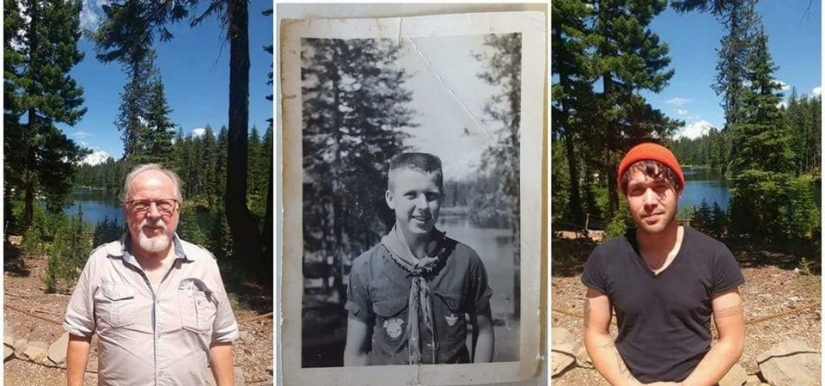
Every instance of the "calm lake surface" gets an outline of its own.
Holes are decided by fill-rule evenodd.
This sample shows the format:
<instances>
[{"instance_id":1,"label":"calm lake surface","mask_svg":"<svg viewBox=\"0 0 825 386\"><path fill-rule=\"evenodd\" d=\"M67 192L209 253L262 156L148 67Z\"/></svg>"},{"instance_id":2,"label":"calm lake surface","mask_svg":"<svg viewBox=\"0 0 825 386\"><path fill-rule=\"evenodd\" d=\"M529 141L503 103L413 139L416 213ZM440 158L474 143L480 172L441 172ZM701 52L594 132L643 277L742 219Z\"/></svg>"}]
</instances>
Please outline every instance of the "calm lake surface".
<instances>
[{"instance_id":1,"label":"calm lake surface","mask_svg":"<svg viewBox=\"0 0 825 386\"><path fill-rule=\"evenodd\" d=\"M485 267L488 277L488 281L493 293L490 301L493 317L500 324L494 326L495 338L495 361L519 361L519 318L514 318L514 301L520 301L519 296L514 295L515 267L513 259L513 232L509 229L479 228L474 226L466 216L456 217L440 217L436 228L446 232L447 236L472 247L479 255Z\"/></svg>"},{"instance_id":2,"label":"calm lake surface","mask_svg":"<svg viewBox=\"0 0 825 386\"><path fill-rule=\"evenodd\" d=\"M719 173L714 170L707 168L698 168L684 167L683 172L685 176L685 189L682 197L679 201L679 207L700 206L703 199L712 207L715 201L718 205L725 211L732 195L730 190L733 186L733 181L722 177ZM817 183L812 185L814 199L818 207L821 207L821 185Z\"/></svg>"},{"instance_id":3,"label":"calm lake surface","mask_svg":"<svg viewBox=\"0 0 825 386\"><path fill-rule=\"evenodd\" d=\"M121 225L125 223L125 216L122 208L116 196L106 191L100 190L78 189L73 189L71 197L74 202L71 206L64 209L64 213L75 215L82 206L83 216L84 220L94 225L108 217L109 220L114 220Z\"/></svg>"}]
</instances>

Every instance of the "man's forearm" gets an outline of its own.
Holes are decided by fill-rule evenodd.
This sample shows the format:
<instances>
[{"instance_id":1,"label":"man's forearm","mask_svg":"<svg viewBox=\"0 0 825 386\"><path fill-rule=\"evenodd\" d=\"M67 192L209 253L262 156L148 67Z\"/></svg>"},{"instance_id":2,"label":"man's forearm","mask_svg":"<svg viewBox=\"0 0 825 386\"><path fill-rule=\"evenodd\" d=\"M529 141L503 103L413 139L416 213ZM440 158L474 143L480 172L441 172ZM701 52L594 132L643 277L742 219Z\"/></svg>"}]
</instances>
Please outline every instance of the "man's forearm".
<instances>
[{"instance_id":1,"label":"man's forearm","mask_svg":"<svg viewBox=\"0 0 825 386\"><path fill-rule=\"evenodd\" d=\"M233 350L231 341L225 343L213 343L210 348L211 364L211 370L218 386L235 386L233 360Z\"/></svg>"},{"instance_id":2,"label":"man's forearm","mask_svg":"<svg viewBox=\"0 0 825 386\"><path fill-rule=\"evenodd\" d=\"M480 330L477 340L473 358L475 363L490 362L492 361L494 353L494 333L492 327Z\"/></svg>"},{"instance_id":3,"label":"man's forearm","mask_svg":"<svg viewBox=\"0 0 825 386\"><path fill-rule=\"evenodd\" d=\"M73 335L69 335L69 340L67 348L67 355L66 359L67 369L67 386L82 386L87 365L90 348L90 339Z\"/></svg>"},{"instance_id":4,"label":"man's forearm","mask_svg":"<svg viewBox=\"0 0 825 386\"><path fill-rule=\"evenodd\" d=\"M716 385L725 375L741 356L742 350L742 344L732 341L720 341L716 343L700 362L688 378L683 381L681 385L688 386L693 386Z\"/></svg>"},{"instance_id":5,"label":"man's forearm","mask_svg":"<svg viewBox=\"0 0 825 386\"><path fill-rule=\"evenodd\" d=\"M630 385L641 385L641 383L632 375L618 351L615 345L613 338L608 334L602 334L586 331L584 340L586 349L597 371L613 386Z\"/></svg>"}]
</instances>

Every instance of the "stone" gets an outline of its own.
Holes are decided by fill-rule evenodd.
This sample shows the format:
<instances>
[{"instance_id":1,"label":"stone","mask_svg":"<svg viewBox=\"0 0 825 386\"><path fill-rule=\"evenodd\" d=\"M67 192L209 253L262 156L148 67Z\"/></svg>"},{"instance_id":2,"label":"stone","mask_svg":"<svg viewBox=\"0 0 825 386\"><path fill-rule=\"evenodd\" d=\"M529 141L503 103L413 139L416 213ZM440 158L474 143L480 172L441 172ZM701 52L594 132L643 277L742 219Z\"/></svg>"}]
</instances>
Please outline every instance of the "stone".
<instances>
[{"instance_id":1,"label":"stone","mask_svg":"<svg viewBox=\"0 0 825 386\"><path fill-rule=\"evenodd\" d=\"M748 375L745 386L761 386L763 383L758 374Z\"/></svg>"},{"instance_id":2,"label":"stone","mask_svg":"<svg viewBox=\"0 0 825 386\"><path fill-rule=\"evenodd\" d=\"M590 369L594 368L591 359L588 354L584 345L581 345L578 349L575 357L576 365L580 367Z\"/></svg>"},{"instance_id":3,"label":"stone","mask_svg":"<svg viewBox=\"0 0 825 386\"><path fill-rule=\"evenodd\" d=\"M8 346L6 345L4 345L4 361L14 354L14 350Z\"/></svg>"},{"instance_id":4,"label":"stone","mask_svg":"<svg viewBox=\"0 0 825 386\"><path fill-rule=\"evenodd\" d=\"M48 358L54 363L59 365L64 363L66 357L69 338L68 332L65 332L62 336L49 347L48 352Z\"/></svg>"},{"instance_id":5,"label":"stone","mask_svg":"<svg viewBox=\"0 0 825 386\"><path fill-rule=\"evenodd\" d=\"M234 368L235 386L245 386L245 380L243 372L240 367L235 366ZM216 382L210 368L206 368L207 380L206 385L211 386L216 386Z\"/></svg>"},{"instance_id":6,"label":"stone","mask_svg":"<svg viewBox=\"0 0 825 386\"><path fill-rule=\"evenodd\" d=\"M821 367L821 356L817 350L813 349L798 341L787 340L758 355L756 359L763 378L770 384L776 386L809 386L820 385Z\"/></svg>"},{"instance_id":7,"label":"stone","mask_svg":"<svg viewBox=\"0 0 825 386\"><path fill-rule=\"evenodd\" d=\"M28 343L29 342L25 339L20 338L22 339L19 339L15 340L13 348L16 353L21 354L26 350Z\"/></svg>"},{"instance_id":8,"label":"stone","mask_svg":"<svg viewBox=\"0 0 825 386\"><path fill-rule=\"evenodd\" d=\"M552 344L553 348L555 346L570 343L572 344L574 341L573 335L567 330L562 328L553 328L551 332Z\"/></svg>"},{"instance_id":9,"label":"stone","mask_svg":"<svg viewBox=\"0 0 825 386\"><path fill-rule=\"evenodd\" d=\"M740 386L744 385L747 381L748 376L745 370L742 366L737 363L735 363L732 367L723 378L722 378L718 384L718 386Z\"/></svg>"},{"instance_id":10,"label":"stone","mask_svg":"<svg viewBox=\"0 0 825 386\"><path fill-rule=\"evenodd\" d=\"M48 343L41 341L31 341L27 346L23 354L26 357L31 360L36 362L40 362L47 358L48 354Z\"/></svg>"},{"instance_id":11,"label":"stone","mask_svg":"<svg viewBox=\"0 0 825 386\"><path fill-rule=\"evenodd\" d=\"M563 372L575 362L575 355L572 354L573 350L573 344L562 344L560 345L554 345L551 355L551 362L552 370L551 377L555 377Z\"/></svg>"}]
</instances>

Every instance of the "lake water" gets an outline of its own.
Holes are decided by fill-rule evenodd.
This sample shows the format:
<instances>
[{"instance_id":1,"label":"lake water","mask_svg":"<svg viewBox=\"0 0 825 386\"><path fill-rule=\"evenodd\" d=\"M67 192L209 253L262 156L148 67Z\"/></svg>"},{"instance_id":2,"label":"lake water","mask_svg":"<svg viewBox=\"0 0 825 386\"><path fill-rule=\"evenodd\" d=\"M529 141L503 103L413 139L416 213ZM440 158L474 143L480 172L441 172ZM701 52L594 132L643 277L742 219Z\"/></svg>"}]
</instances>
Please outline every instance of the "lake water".
<instances>
[{"instance_id":1,"label":"lake water","mask_svg":"<svg viewBox=\"0 0 825 386\"><path fill-rule=\"evenodd\" d=\"M495 345L495 361L519 361L519 318L514 316L514 302L520 301L520 296L514 294L515 270L520 268L515 266L513 259L513 234L510 229L476 228L465 215L461 217L441 217L436 227L445 232L448 236L473 248L479 255L483 263L488 276L488 281L493 293L490 302L494 321Z\"/></svg>"},{"instance_id":2,"label":"lake water","mask_svg":"<svg viewBox=\"0 0 825 386\"><path fill-rule=\"evenodd\" d=\"M71 197L74 202L71 206L64 209L64 213L72 215L76 215L80 206L82 208L84 220L94 225L108 217L109 220L114 220L121 225L125 223L125 216L121 205L116 196L106 191L99 190L77 189L73 189Z\"/></svg>"},{"instance_id":3,"label":"lake water","mask_svg":"<svg viewBox=\"0 0 825 386\"><path fill-rule=\"evenodd\" d=\"M724 211L727 207L731 196L730 188L732 187L732 181L725 179L717 172L709 168L701 168L697 169L686 167L682 169L685 176L685 188L682 197L679 201L679 206L682 207L700 206L703 199L712 207L714 202L718 204Z\"/></svg>"},{"instance_id":4,"label":"lake water","mask_svg":"<svg viewBox=\"0 0 825 386\"><path fill-rule=\"evenodd\" d=\"M680 207L700 206L703 199L712 207L715 201L718 205L725 211L732 195L730 190L733 186L733 181L722 177L719 173L714 170L707 168L696 168L684 167L683 172L685 176L685 189L679 203ZM819 208L821 205L821 185L817 183L812 185L814 200Z\"/></svg>"}]
</instances>

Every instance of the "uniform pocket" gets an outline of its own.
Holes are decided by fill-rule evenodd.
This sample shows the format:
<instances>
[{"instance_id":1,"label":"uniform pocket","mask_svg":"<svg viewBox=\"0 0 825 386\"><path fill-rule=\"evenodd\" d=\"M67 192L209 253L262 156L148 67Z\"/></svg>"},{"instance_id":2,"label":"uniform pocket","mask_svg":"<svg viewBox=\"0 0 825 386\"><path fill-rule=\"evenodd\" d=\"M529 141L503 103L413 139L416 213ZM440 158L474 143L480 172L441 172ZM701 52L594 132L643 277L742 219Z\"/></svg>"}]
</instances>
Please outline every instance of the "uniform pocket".
<instances>
[{"instance_id":1,"label":"uniform pocket","mask_svg":"<svg viewBox=\"0 0 825 386\"><path fill-rule=\"evenodd\" d=\"M466 325L465 316L466 312L465 301L465 294L456 292L436 292L433 300L434 312L434 317L436 321L438 339L442 346L447 345L455 345L466 340Z\"/></svg>"},{"instance_id":2,"label":"uniform pocket","mask_svg":"<svg viewBox=\"0 0 825 386\"><path fill-rule=\"evenodd\" d=\"M374 314L376 315L376 324L375 328L380 330L379 336L389 342L400 342L406 340L406 335L408 319L407 311L408 301L408 297L398 297L396 298L373 302L372 306Z\"/></svg>"},{"instance_id":3,"label":"uniform pocket","mask_svg":"<svg viewBox=\"0 0 825 386\"><path fill-rule=\"evenodd\" d=\"M204 333L211 330L216 314L216 307L212 302L212 293L207 290L201 288L193 282L184 280L178 288L178 297L181 315L181 323L183 328L197 333Z\"/></svg>"},{"instance_id":4,"label":"uniform pocket","mask_svg":"<svg viewBox=\"0 0 825 386\"><path fill-rule=\"evenodd\" d=\"M127 285L103 284L101 292L103 296L97 303L97 311L105 323L114 328L122 327L130 325L134 323L134 319L128 315L128 305L134 302L135 290L133 287Z\"/></svg>"}]
</instances>

